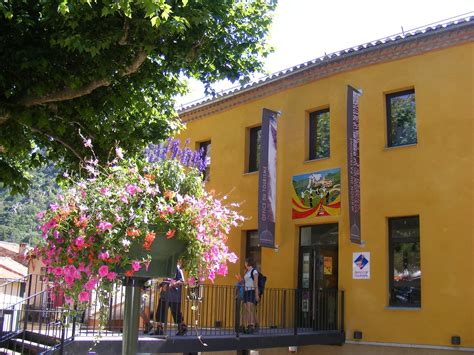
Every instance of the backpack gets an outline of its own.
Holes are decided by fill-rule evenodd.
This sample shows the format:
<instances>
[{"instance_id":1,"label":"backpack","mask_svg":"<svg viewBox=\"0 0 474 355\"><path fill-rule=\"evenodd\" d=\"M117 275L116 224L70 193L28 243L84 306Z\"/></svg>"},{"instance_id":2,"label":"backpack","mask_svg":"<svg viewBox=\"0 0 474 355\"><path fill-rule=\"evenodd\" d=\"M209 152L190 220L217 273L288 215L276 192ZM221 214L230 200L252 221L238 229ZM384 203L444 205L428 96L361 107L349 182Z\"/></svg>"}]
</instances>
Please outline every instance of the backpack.
<instances>
[{"instance_id":1,"label":"backpack","mask_svg":"<svg viewBox=\"0 0 474 355\"><path fill-rule=\"evenodd\" d=\"M267 278L266 276L265 276L260 272L256 269L255 268L251 271L251 275L250 275L252 280L254 279L253 274L255 270L258 274L258 284L259 296L263 295Z\"/></svg>"}]
</instances>

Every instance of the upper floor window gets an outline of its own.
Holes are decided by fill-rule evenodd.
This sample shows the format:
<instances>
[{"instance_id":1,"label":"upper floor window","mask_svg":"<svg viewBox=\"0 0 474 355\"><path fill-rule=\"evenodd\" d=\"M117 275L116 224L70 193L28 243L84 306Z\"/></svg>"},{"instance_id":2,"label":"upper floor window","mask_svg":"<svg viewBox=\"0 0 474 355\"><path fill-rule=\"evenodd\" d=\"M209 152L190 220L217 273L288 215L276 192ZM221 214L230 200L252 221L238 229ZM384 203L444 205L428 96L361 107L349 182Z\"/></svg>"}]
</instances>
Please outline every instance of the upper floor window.
<instances>
[{"instance_id":1,"label":"upper floor window","mask_svg":"<svg viewBox=\"0 0 474 355\"><path fill-rule=\"evenodd\" d=\"M210 179L210 174L211 154L211 142L210 140L208 141L200 142L199 145L199 150L203 153L201 154L205 157L205 161L206 167L204 173L204 180L207 181Z\"/></svg>"},{"instance_id":2,"label":"upper floor window","mask_svg":"<svg viewBox=\"0 0 474 355\"><path fill-rule=\"evenodd\" d=\"M390 218L389 221L389 277L390 299L390 306L403 307L421 307L421 272L420 251L419 216L406 217Z\"/></svg>"},{"instance_id":3,"label":"upper floor window","mask_svg":"<svg viewBox=\"0 0 474 355\"><path fill-rule=\"evenodd\" d=\"M408 145L417 143L416 115L415 92L413 89L386 95L387 121L387 132L388 146L390 147Z\"/></svg>"},{"instance_id":4,"label":"upper floor window","mask_svg":"<svg viewBox=\"0 0 474 355\"><path fill-rule=\"evenodd\" d=\"M329 109L325 109L310 113L309 124L309 160L327 158L330 156L330 116Z\"/></svg>"},{"instance_id":5,"label":"upper floor window","mask_svg":"<svg viewBox=\"0 0 474 355\"><path fill-rule=\"evenodd\" d=\"M249 129L249 148L248 153L249 151L248 162L248 172L253 172L259 170L260 162L260 156L261 134L261 126L255 127Z\"/></svg>"}]
</instances>

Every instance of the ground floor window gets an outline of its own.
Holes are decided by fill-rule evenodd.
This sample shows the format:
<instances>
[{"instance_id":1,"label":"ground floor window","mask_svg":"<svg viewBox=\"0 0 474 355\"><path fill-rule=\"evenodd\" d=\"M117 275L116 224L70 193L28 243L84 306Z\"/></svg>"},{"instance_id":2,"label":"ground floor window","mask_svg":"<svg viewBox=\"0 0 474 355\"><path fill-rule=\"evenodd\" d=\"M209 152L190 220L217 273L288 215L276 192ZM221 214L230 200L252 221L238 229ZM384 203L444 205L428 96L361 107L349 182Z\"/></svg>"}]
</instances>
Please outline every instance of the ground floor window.
<instances>
[{"instance_id":1,"label":"ground floor window","mask_svg":"<svg viewBox=\"0 0 474 355\"><path fill-rule=\"evenodd\" d=\"M259 244L259 238L258 231L256 230L251 230L246 232L246 248L245 257L248 258L250 257L254 262L258 270L261 270L261 248Z\"/></svg>"},{"instance_id":2,"label":"ground floor window","mask_svg":"<svg viewBox=\"0 0 474 355\"><path fill-rule=\"evenodd\" d=\"M390 218L388 222L389 228L389 270L390 306L401 307L421 307L421 273L420 250L419 216L411 216L405 217Z\"/></svg>"}]
</instances>

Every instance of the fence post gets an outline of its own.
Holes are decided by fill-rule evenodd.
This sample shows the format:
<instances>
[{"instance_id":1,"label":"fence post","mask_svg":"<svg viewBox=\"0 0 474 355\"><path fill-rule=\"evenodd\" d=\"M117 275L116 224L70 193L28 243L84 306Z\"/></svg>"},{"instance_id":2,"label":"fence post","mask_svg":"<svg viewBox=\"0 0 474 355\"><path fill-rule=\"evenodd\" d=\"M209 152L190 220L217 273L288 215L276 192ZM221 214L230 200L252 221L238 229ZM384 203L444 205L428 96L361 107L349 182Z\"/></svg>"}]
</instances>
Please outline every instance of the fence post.
<instances>
[{"instance_id":1,"label":"fence post","mask_svg":"<svg viewBox=\"0 0 474 355\"><path fill-rule=\"evenodd\" d=\"M344 289L342 289L341 292L341 330L344 334L345 332L345 328L344 319L345 315L344 313L345 309L344 308L345 296Z\"/></svg>"},{"instance_id":2,"label":"fence post","mask_svg":"<svg viewBox=\"0 0 474 355\"><path fill-rule=\"evenodd\" d=\"M297 331L299 320L300 311L299 296L299 289L295 289L295 310L294 329L294 335L297 335Z\"/></svg>"},{"instance_id":3,"label":"fence post","mask_svg":"<svg viewBox=\"0 0 474 355\"><path fill-rule=\"evenodd\" d=\"M62 315L60 323L61 325L61 336L60 351L60 355L63 355L64 353L64 348L65 334L65 330L66 326L65 325L66 321L66 317L63 315Z\"/></svg>"},{"instance_id":4,"label":"fence post","mask_svg":"<svg viewBox=\"0 0 474 355\"><path fill-rule=\"evenodd\" d=\"M235 327L236 337L238 338L240 335L240 329L241 323L240 325L241 311L241 301L239 297L237 295L235 299L236 300L235 311Z\"/></svg>"}]
</instances>

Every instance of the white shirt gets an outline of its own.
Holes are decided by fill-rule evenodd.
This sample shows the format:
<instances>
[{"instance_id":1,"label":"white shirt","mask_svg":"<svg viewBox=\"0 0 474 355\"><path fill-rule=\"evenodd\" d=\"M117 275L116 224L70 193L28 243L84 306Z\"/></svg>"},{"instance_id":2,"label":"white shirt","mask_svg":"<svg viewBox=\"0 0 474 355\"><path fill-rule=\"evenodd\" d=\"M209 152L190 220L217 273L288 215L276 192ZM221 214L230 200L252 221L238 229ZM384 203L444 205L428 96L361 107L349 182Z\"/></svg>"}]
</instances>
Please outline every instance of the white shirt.
<instances>
[{"instance_id":1,"label":"white shirt","mask_svg":"<svg viewBox=\"0 0 474 355\"><path fill-rule=\"evenodd\" d=\"M251 274L253 269L249 269L245 274L244 277L245 286L245 290L254 290L255 288L254 280L252 279ZM255 274L254 272L254 276L255 278Z\"/></svg>"}]
</instances>

